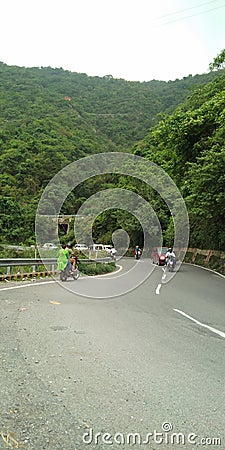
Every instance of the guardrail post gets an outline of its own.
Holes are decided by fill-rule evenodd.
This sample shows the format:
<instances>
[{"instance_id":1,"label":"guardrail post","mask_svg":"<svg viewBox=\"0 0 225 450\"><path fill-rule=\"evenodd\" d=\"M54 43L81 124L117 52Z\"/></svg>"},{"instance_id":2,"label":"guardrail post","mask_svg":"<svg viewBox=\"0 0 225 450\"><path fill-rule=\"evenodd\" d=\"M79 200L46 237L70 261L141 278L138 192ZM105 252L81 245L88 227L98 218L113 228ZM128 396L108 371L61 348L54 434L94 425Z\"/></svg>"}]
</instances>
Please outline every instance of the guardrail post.
<instances>
[{"instance_id":1,"label":"guardrail post","mask_svg":"<svg viewBox=\"0 0 225 450\"><path fill-rule=\"evenodd\" d=\"M205 259L205 263L208 264L209 262L209 260L212 254L212 250L209 250L207 255Z\"/></svg>"},{"instance_id":2,"label":"guardrail post","mask_svg":"<svg viewBox=\"0 0 225 450\"><path fill-rule=\"evenodd\" d=\"M55 266L56 265L52 264L51 269L52 272L56 271L55 270Z\"/></svg>"},{"instance_id":3,"label":"guardrail post","mask_svg":"<svg viewBox=\"0 0 225 450\"><path fill-rule=\"evenodd\" d=\"M7 275L10 275L11 273L11 266L7 266Z\"/></svg>"},{"instance_id":4,"label":"guardrail post","mask_svg":"<svg viewBox=\"0 0 225 450\"><path fill-rule=\"evenodd\" d=\"M32 267L32 272L35 273L36 271L36 266L34 264Z\"/></svg>"},{"instance_id":5,"label":"guardrail post","mask_svg":"<svg viewBox=\"0 0 225 450\"><path fill-rule=\"evenodd\" d=\"M192 258L192 263L194 263L198 253L198 249L196 248L195 247Z\"/></svg>"}]
</instances>

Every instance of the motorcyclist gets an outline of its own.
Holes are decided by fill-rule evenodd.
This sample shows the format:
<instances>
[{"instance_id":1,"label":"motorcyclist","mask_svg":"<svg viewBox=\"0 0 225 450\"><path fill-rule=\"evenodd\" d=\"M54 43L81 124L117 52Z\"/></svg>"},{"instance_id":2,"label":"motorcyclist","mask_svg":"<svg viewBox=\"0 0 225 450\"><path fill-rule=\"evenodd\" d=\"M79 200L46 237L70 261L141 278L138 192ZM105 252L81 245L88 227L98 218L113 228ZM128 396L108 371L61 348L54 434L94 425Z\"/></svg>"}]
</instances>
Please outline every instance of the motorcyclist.
<instances>
[{"instance_id":1,"label":"motorcyclist","mask_svg":"<svg viewBox=\"0 0 225 450\"><path fill-rule=\"evenodd\" d=\"M117 251L116 250L113 246L110 251L110 257L113 259L115 259Z\"/></svg>"},{"instance_id":2,"label":"motorcyclist","mask_svg":"<svg viewBox=\"0 0 225 450\"><path fill-rule=\"evenodd\" d=\"M166 254L166 265L171 257L172 259L173 257L174 263L174 267L176 264L176 257L174 252L172 248L170 248L172 247L168 248L168 250Z\"/></svg>"},{"instance_id":3,"label":"motorcyclist","mask_svg":"<svg viewBox=\"0 0 225 450\"><path fill-rule=\"evenodd\" d=\"M139 246L137 245L136 244L134 252L136 260L137 258L138 260L141 254L141 250Z\"/></svg>"},{"instance_id":4,"label":"motorcyclist","mask_svg":"<svg viewBox=\"0 0 225 450\"><path fill-rule=\"evenodd\" d=\"M61 249L59 251L57 263L57 270L61 271L65 269L66 265L68 264L69 258L69 252L65 244L62 244Z\"/></svg>"},{"instance_id":5,"label":"motorcyclist","mask_svg":"<svg viewBox=\"0 0 225 450\"><path fill-rule=\"evenodd\" d=\"M75 270L77 266L78 262L78 258L76 254L72 252L70 255L70 262L72 266L72 270Z\"/></svg>"},{"instance_id":6,"label":"motorcyclist","mask_svg":"<svg viewBox=\"0 0 225 450\"><path fill-rule=\"evenodd\" d=\"M66 250L68 251L68 265L70 272L73 268L73 261L71 261L71 256L73 252L72 250L72 246L69 242L66 246Z\"/></svg>"},{"instance_id":7,"label":"motorcyclist","mask_svg":"<svg viewBox=\"0 0 225 450\"><path fill-rule=\"evenodd\" d=\"M60 250L59 249L57 269L60 273L60 280L62 281L66 281L69 276L70 278L70 276L75 280L79 279L79 275L78 264L77 266L78 261L77 256L72 253L70 254L68 249L66 245L63 244ZM73 268L72 269L72 264L74 264Z\"/></svg>"}]
</instances>

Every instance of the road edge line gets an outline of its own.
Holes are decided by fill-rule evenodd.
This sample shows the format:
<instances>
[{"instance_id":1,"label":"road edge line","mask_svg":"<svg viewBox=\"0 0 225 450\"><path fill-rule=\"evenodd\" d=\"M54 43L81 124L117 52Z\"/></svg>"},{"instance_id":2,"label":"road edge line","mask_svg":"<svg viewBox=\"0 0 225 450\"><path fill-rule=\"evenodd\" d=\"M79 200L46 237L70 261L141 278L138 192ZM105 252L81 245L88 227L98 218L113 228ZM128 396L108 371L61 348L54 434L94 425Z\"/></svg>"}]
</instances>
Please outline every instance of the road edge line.
<instances>
[{"instance_id":1,"label":"road edge line","mask_svg":"<svg viewBox=\"0 0 225 450\"><path fill-rule=\"evenodd\" d=\"M212 269L196 264L187 262L183 262L182 264L185 264L200 268L204 269L204 270L212 272L214 274L221 276L223 278L225 278L225 275L222 274Z\"/></svg>"},{"instance_id":2,"label":"road edge line","mask_svg":"<svg viewBox=\"0 0 225 450\"><path fill-rule=\"evenodd\" d=\"M37 283L35 282L28 284L20 285L16 286L12 286L1 288L0 287L0 292L3 291L22 288L33 286L37 286L51 283L55 283L58 281L56 280L50 280L48 281L41 282Z\"/></svg>"},{"instance_id":3,"label":"road edge line","mask_svg":"<svg viewBox=\"0 0 225 450\"><path fill-rule=\"evenodd\" d=\"M191 316L190 316L184 312L178 309L174 308L172 309L179 314L180 314L187 318L198 325L202 327L207 329L215 334L216 334L225 339L225 332L222 331L210 326L203 323L199 321Z\"/></svg>"}]
</instances>

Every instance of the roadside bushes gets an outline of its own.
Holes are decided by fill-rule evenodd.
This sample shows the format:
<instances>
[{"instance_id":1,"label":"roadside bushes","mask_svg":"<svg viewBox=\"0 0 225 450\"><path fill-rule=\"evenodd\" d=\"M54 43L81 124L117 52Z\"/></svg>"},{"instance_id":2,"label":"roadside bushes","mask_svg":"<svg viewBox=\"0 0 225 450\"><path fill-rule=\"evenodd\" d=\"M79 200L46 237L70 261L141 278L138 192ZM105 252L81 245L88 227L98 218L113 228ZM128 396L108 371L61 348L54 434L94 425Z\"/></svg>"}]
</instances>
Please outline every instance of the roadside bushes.
<instances>
[{"instance_id":1,"label":"roadside bushes","mask_svg":"<svg viewBox=\"0 0 225 450\"><path fill-rule=\"evenodd\" d=\"M208 265L209 268L218 272L224 275L225 275L225 260L218 257L219 256L212 255L210 258Z\"/></svg>"},{"instance_id":2,"label":"roadside bushes","mask_svg":"<svg viewBox=\"0 0 225 450\"><path fill-rule=\"evenodd\" d=\"M186 255L185 256L184 262L189 263L193 262L192 261L193 255L193 253L187 251Z\"/></svg>"},{"instance_id":3,"label":"roadside bushes","mask_svg":"<svg viewBox=\"0 0 225 450\"><path fill-rule=\"evenodd\" d=\"M113 272L114 271L116 270L116 266L115 262L105 263L94 263L96 262L90 263L88 264L81 261L80 261L79 265L79 269L82 274L89 275L95 275Z\"/></svg>"}]
</instances>

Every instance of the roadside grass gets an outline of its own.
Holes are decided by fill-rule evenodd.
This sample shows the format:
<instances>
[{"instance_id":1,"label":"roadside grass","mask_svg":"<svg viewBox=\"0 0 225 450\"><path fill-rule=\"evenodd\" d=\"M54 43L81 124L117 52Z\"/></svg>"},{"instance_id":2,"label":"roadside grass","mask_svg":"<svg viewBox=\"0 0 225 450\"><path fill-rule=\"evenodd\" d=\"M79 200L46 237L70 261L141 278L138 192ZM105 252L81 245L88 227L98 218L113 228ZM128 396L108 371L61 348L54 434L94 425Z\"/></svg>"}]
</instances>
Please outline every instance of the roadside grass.
<instances>
[{"instance_id":1,"label":"roadside grass","mask_svg":"<svg viewBox=\"0 0 225 450\"><path fill-rule=\"evenodd\" d=\"M191 263L192 262L193 254L193 253L187 251L186 255L185 256L184 262Z\"/></svg>"},{"instance_id":2,"label":"roadside grass","mask_svg":"<svg viewBox=\"0 0 225 450\"><path fill-rule=\"evenodd\" d=\"M90 263L88 264L81 261L80 261L79 265L79 269L82 274L87 275L97 275L109 273L113 272L116 270L116 266L115 262L104 263L98 262L94 263Z\"/></svg>"}]
</instances>

